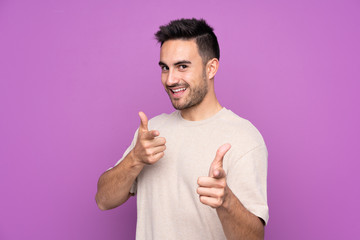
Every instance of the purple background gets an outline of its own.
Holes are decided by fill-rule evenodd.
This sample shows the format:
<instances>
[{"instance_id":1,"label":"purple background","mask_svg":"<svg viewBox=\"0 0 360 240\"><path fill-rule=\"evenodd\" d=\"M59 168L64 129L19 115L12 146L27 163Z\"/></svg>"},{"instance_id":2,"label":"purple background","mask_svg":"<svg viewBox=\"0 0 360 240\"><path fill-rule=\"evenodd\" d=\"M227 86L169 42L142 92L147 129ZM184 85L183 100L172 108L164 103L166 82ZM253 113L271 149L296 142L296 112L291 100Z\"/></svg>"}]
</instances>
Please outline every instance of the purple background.
<instances>
[{"instance_id":1,"label":"purple background","mask_svg":"<svg viewBox=\"0 0 360 240\"><path fill-rule=\"evenodd\" d=\"M266 230L266 239L355 239L358 233L360 207L359 168L360 100L358 94L360 82L360 5L359 1L223 1L126 1L50 1L46 0L20 1L0 0L0 7L0 213L0 239L134 239L136 218L135 197L115 210L102 212L97 209L94 198L97 180L101 173L116 162L129 144L139 123L137 112L142 110L150 117L173 110L160 82L159 47L152 36L159 26L179 17L203 17L214 27L221 47L220 69L215 80L217 95L222 105L254 123L264 136L269 152L268 198L270 209L270 220Z\"/></svg>"}]
</instances>

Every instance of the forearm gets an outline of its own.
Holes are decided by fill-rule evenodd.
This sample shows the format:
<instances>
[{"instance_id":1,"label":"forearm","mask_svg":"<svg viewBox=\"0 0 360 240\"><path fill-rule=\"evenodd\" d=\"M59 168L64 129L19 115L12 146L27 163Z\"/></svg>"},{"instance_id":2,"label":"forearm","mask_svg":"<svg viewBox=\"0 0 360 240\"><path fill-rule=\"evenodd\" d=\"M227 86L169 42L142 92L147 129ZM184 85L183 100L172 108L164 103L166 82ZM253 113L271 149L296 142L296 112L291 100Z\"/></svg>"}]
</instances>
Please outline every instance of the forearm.
<instances>
[{"instance_id":1,"label":"forearm","mask_svg":"<svg viewBox=\"0 0 360 240\"><path fill-rule=\"evenodd\" d=\"M131 152L116 166L112 169L104 173L99 179L97 189L97 193L95 198L98 206L101 210L106 210L114 208L122 204L127 201L130 196L130 190L136 178L139 174L143 168L143 165L135 162L133 155L133 151L129 151Z\"/></svg>"},{"instance_id":2,"label":"forearm","mask_svg":"<svg viewBox=\"0 0 360 240\"><path fill-rule=\"evenodd\" d=\"M217 213L222 224L224 232L228 240L236 239L257 240L264 239L264 226L260 219L247 210L233 193L229 187L227 187L226 192L226 197L224 201L223 205L217 208Z\"/></svg>"}]
</instances>

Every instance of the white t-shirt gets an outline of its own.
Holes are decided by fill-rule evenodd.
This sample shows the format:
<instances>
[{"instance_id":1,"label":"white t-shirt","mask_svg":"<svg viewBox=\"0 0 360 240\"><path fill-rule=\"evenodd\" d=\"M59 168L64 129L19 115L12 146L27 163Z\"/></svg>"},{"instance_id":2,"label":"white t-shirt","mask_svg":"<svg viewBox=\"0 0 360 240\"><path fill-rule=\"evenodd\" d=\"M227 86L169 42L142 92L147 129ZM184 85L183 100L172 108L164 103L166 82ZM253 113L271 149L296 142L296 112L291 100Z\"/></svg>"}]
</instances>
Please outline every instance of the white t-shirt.
<instances>
[{"instance_id":1,"label":"white t-shirt","mask_svg":"<svg viewBox=\"0 0 360 240\"><path fill-rule=\"evenodd\" d=\"M201 203L197 191L197 179L201 176L208 176L209 169L219 147L226 143L230 143L232 147L226 154L223 161L223 167L227 174L227 184L243 205L251 212L262 219L267 223L269 217L268 213L267 198L267 150L261 134L249 121L238 116L231 111L224 108L210 118L200 121L189 121L182 118L180 112L176 111L170 114L162 114L149 121L149 130L159 130L160 136L166 138L166 148L164 157L154 164L145 166L137 178L130 192L137 193L137 224L136 239L194 239L198 240L221 239L226 239L219 219L215 209ZM117 164L128 154L135 145L137 137L135 132L134 140Z\"/></svg>"}]
</instances>

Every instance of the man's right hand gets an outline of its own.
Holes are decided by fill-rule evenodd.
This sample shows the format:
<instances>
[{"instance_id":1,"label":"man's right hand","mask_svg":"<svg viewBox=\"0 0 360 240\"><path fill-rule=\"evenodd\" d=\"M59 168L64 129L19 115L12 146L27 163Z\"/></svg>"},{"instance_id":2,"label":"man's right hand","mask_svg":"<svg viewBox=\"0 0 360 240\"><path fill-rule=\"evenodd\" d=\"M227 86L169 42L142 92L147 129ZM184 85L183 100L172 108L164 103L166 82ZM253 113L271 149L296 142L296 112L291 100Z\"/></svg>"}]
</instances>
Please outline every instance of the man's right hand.
<instances>
[{"instance_id":1,"label":"man's right hand","mask_svg":"<svg viewBox=\"0 0 360 240\"><path fill-rule=\"evenodd\" d=\"M155 163L164 156L164 152L166 148L165 144L166 142L165 137L158 137L160 133L156 130L148 131L148 119L144 112L139 112L140 121L141 121L138 133L136 145L132 151L132 154L135 161L140 164L153 164Z\"/></svg>"}]
</instances>

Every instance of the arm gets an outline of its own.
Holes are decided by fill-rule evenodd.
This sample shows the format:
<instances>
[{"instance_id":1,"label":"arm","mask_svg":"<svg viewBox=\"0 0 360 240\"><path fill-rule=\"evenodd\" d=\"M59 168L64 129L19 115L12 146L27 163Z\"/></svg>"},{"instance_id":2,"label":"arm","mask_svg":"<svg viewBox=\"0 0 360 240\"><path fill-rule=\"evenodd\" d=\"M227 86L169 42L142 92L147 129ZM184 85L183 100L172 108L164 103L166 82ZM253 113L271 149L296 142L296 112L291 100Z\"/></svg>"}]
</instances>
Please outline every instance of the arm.
<instances>
[{"instance_id":1,"label":"arm","mask_svg":"<svg viewBox=\"0 0 360 240\"><path fill-rule=\"evenodd\" d=\"M129 151L131 152L116 166L112 169L102 174L98 182L97 188L98 190L95 197L98 207L102 210L108 210L119 206L128 200L129 197L131 196L130 189L134 182L136 178L140 173L144 166L140 163L136 162L133 151Z\"/></svg>"},{"instance_id":2,"label":"arm","mask_svg":"<svg viewBox=\"0 0 360 240\"><path fill-rule=\"evenodd\" d=\"M246 209L239 200L232 192L228 185L225 189L225 193L224 200L221 206L216 209L224 230L225 234L228 239L264 239L264 225L261 220Z\"/></svg>"},{"instance_id":3,"label":"arm","mask_svg":"<svg viewBox=\"0 0 360 240\"><path fill-rule=\"evenodd\" d=\"M199 187L197 191L200 196L200 200L202 203L217 209L216 210L219 218L222 224L225 235L229 239L264 239L264 225L259 218L248 211L242 204L227 185L226 180L226 174L222 167L223 167L223 158L225 154L231 147L229 144L225 144L218 149L214 160L211 164L208 177L200 177L198 180Z\"/></svg>"},{"instance_id":4,"label":"arm","mask_svg":"<svg viewBox=\"0 0 360 240\"><path fill-rule=\"evenodd\" d=\"M165 138L159 137L159 132L155 130L149 131L148 128L148 119L144 113L140 112L139 114L141 121L135 146L123 160L116 166L112 169L102 174L98 181L97 192L95 197L98 207L102 210L106 210L114 208L126 202L131 195L130 189L138 175L139 175L145 165L149 164L153 164L163 157L165 149Z\"/></svg>"}]
</instances>

